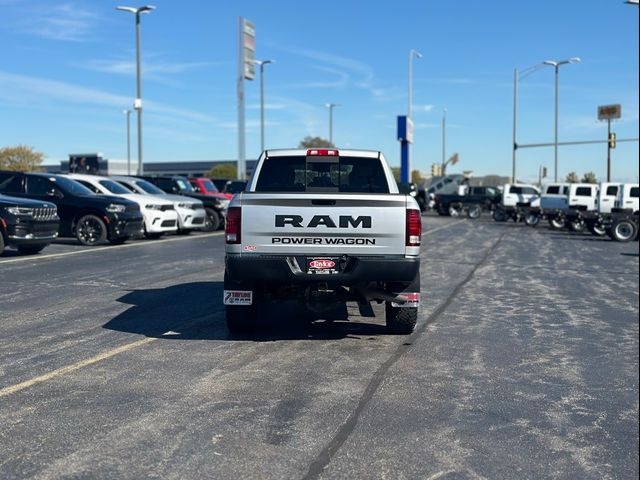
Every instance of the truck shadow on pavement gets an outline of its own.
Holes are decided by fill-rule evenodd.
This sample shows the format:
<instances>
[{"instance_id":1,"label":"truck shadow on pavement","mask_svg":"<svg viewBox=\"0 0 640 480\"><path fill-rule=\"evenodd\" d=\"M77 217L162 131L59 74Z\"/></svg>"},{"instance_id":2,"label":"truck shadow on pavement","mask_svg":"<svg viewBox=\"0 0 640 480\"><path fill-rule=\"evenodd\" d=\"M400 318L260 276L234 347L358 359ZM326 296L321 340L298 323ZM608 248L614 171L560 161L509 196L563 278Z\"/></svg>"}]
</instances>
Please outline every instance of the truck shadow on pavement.
<instances>
[{"instance_id":1,"label":"truck shadow on pavement","mask_svg":"<svg viewBox=\"0 0 640 480\"><path fill-rule=\"evenodd\" d=\"M260 342L283 340L313 339L322 340L369 337L387 334L384 322L374 323L367 321L371 314L353 315L347 320L349 313L346 306L327 312L321 316L311 314L302 306L294 302L288 302L266 305L260 312L259 326L256 333L240 337L231 335L227 330L224 318L224 307L222 303L223 289L223 282L193 282L161 288L129 291L117 301L132 306L106 323L103 328L111 330L170 340L250 340Z\"/></svg>"}]
</instances>

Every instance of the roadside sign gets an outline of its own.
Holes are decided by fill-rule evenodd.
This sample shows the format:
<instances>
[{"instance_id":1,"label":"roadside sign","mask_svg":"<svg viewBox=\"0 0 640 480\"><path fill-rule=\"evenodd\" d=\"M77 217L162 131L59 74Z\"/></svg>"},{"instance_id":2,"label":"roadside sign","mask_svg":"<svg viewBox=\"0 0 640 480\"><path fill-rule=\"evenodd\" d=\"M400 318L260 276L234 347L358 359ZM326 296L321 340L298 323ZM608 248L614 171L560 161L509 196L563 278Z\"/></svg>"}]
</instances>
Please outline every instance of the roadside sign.
<instances>
[{"instance_id":1,"label":"roadside sign","mask_svg":"<svg viewBox=\"0 0 640 480\"><path fill-rule=\"evenodd\" d=\"M413 143L413 122L411 118L405 115L396 117L398 121L397 126L397 136L398 140L409 143Z\"/></svg>"},{"instance_id":2,"label":"roadside sign","mask_svg":"<svg viewBox=\"0 0 640 480\"><path fill-rule=\"evenodd\" d=\"M611 105L598 106L598 119L602 120L621 119L621 104L613 104Z\"/></svg>"},{"instance_id":3,"label":"roadside sign","mask_svg":"<svg viewBox=\"0 0 640 480\"><path fill-rule=\"evenodd\" d=\"M243 73L244 79L250 80L254 80L255 76L255 28L252 22L248 21L247 19L243 19L242 27L243 69Z\"/></svg>"}]
</instances>

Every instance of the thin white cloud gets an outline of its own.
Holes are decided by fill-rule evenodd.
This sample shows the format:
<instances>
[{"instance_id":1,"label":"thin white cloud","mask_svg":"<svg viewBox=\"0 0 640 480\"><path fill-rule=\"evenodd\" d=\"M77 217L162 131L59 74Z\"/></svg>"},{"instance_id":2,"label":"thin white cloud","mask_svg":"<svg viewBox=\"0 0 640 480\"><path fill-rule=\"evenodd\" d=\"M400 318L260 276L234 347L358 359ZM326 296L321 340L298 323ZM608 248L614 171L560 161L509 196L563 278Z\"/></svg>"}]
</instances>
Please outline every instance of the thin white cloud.
<instances>
[{"instance_id":1,"label":"thin white cloud","mask_svg":"<svg viewBox=\"0 0 640 480\"><path fill-rule=\"evenodd\" d=\"M437 129L441 128L441 124L439 123L415 123L414 125L414 129L416 130L433 129Z\"/></svg>"},{"instance_id":2,"label":"thin white cloud","mask_svg":"<svg viewBox=\"0 0 640 480\"><path fill-rule=\"evenodd\" d=\"M170 83L169 75L178 75L186 72L204 68L218 66L226 64L228 62L173 62L162 59L158 54L146 54L147 60L143 61L141 66L142 70L142 74L144 78L166 83ZM134 51L128 57L116 57L111 59L101 60L92 60L83 64L79 64L80 67L99 72L124 76L135 77L136 73L136 65L134 59Z\"/></svg>"},{"instance_id":3,"label":"thin white cloud","mask_svg":"<svg viewBox=\"0 0 640 480\"><path fill-rule=\"evenodd\" d=\"M459 85L467 85L475 83L474 79L466 78L417 78L413 81L416 83L429 83L436 84Z\"/></svg>"},{"instance_id":4,"label":"thin white cloud","mask_svg":"<svg viewBox=\"0 0 640 480\"><path fill-rule=\"evenodd\" d=\"M357 75L359 78L356 82L356 86L367 89L371 87L374 78L373 69L368 65L363 62L353 59L324 52L301 48L277 46L277 48L286 52L306 58L324 63L330 66L337 67Z\"/></svg>"},{"instance_id":5,"label":"thin white cloud","mask_svg":"<svg viewBox=\"0 0 640 480\"><path fill-rule=\"evenodd\" d=\"M423 105L414 105L414 111L421 112L428 112L426 113L432 112L435 107L434 105L430 104L427 104Z\"/></svg>"},{"instance_id":6,"label":"thin white cloud","mask_svg":"<svg viewBox=\"0 0 640 480\"><path fill-rule=\"evenodd\" d=\"M12 105L20 105L33 108L44 103L56 103L101 106L120 109L131 108L132 104L132 97L112 93L97 89L59 81L19 75L0 71L0 101ZM150 112L162 113L175 116L192 121L213 124L216 120L212 116L191 110L146 100L143 107Z\"/></svg>"},{"instance_id":7,"label":"thin white cloud","mask_svg":"<svg viewBox=\"0 0 640 480\"><path fill-rule=\"evenodd\" d=\"M321 66L313 66L314 69L334 75L336 79L332 81L314 81L289 85L290 88L342 88L347 86L350 80L350 75L343 71L331 67Z\"/></svg>"},{"instance_id":8,"label":"thin white cloud","mask_svg":"<svg viewBox=\"0 0 640 480\"><path fill-rule=\"evenodd\" d=\"M23 19L14 26L18 31L51 40L64 41L84 41L96 31L99 18L98 14L77 4L71 3L65 3L59 5L49 6L41 5L29 7L28 11L24 12Z\"/></svg>"},{"instance_id":9,"label":"thin white cloud","mask_svg":"<svg viewBox=\"0 0 640 480\"><path fill-rule=\"evenodd\" d=\"M267 110L282 110L286 108L285 104L279 103L265 103L264 107L266 111ZM254 104L250 104L246 106L246 109L251 110L258 110L260 109L260 105L261 104L258 103Z\"/></svg>"}]
</instances>

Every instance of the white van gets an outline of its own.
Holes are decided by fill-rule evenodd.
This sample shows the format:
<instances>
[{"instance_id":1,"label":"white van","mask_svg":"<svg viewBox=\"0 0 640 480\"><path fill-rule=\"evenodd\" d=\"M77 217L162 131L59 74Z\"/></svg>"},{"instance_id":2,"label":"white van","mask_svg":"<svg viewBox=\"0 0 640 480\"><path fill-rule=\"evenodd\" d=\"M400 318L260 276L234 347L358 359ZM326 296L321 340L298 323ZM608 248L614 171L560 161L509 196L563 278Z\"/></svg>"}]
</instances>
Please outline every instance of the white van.
<instances>
[{"instance_id":1,"label":"white van","mask_svg":"<svg viewBox=\"0 0 640 480\"><path fill-rule=\"evenodd\" d=\"M540 207L544 210L559 210L568 208L568 203L569 183L553 183L551 184L544 185L540 201Z\"/></svg>"},{"instance_id":2,"label":"white van","mask_svg":"<svg viewBox=\"0 0 640 480\"><path fill-rule=\"evenodd\" d=\"M540 190L533 185L523 184L506 184L504 187L502 197L502 207L516 207L525 204L532 207L540 207Z\"/></svg>"},{"instance_id":3,"label":"white van","mask_svg":"<svg viewBox=\"0 0 640 480\"><path fill-rule=\"evenodd\" d=\"M597 184L590 184L576 183L569 186L568 203L569 208L576 208L581 210L594 211L596 210L596 206L599 188Z\"/></svg>"},{"instance_id":4,"label":"white van","mask_svg":"<svg viewBox=\"0 0 640 480\"><path fill-rule=\"evenodd\" d=\"M626 209L630 210L635 213L639 211L639 192L640 192L638 184L622 184L620 190L619 194L615 204L616 208Z\"/></svg>"},{"instance_id":5,"label":"white van","mask_svg":"<svg viewBox=\"0 0 640 480\"><path fill-rule=\"evenodd\" d=\"M618 183L608 183L604 182L600 184L598 196L597 206L597 210L601 213L611 213L613 209L620 193L621 185Z\"/></svg>"}]
</instances>

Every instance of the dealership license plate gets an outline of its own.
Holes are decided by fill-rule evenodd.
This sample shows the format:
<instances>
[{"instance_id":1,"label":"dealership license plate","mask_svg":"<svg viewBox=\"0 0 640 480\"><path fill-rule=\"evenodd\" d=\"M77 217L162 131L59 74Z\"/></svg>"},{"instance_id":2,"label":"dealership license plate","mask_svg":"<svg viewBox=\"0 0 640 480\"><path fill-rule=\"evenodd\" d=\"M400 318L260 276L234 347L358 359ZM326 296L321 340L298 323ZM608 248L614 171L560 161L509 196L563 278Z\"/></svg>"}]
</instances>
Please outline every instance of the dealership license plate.
<instances>
[{"instance_id":1,"label":"dealership license plate","mask_svg":"<svg viewBox=\"0 0 640 480\"><path fill-rule=\"evenodd\" d=\"M339 259L336 257L307 257L307 274L320 274L318 275L326 274L336 274L340 272L339 267Z\"/></svg>"}]
</instances>

